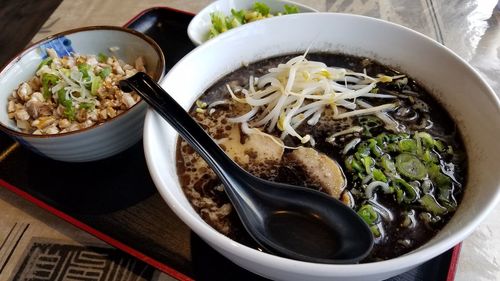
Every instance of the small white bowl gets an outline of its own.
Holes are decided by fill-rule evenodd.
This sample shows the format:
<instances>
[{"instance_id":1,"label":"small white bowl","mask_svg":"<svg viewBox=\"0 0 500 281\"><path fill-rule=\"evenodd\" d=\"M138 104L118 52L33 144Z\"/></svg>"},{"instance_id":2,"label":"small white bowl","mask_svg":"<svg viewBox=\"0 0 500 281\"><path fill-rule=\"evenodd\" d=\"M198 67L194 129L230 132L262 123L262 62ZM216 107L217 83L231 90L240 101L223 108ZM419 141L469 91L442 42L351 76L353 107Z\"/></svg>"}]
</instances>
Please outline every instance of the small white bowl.
<instances>
[{"instance_id":1,"label":"small white bowl","mask_svg":"<svg viewBox=\"0 0 500 281\"><path fill-rule=\"evenodd\" d=\"M68 55L72 52L87 54L109 53L109 47L117 47L113 54L126 62L132 63L140 55L145 59L147 69L156 81L160 81L163 75L165 64L165 59L159 46L150 38L141 33L121 27L105 26L94 26L70 30L53 35L30 46L14 58L4 68L0 73L0 129L26 147L44 156L57 160L72 162L84 162L102 159L116 154L128 148L141 139L145 113L147 108L146 103L142 100L123 113L103 123L81 130L51 135L34 135L21 132L16 126L15 122L8 117L7 110L7 99L20 83L28 80L35 75L36 70L46 52L45 48L54 48L60 56Z\"/></svg>"},{"instance_id":2,"label":"small white bowl","mask_svg":"<svg viewBox=\"0 0 500 281\"><path fill-rule=\"evenodd\" d=\"M403 256L379 262L346 265L309 263L279 257L250 248L234 241L218 232L207 224L191 206L179 183L176 166L176 148L178 133L154 111L147 111L144 134L144 149L149 170L160 193L175 213L195 232L214 248L238 265L273 280L342 280L346 281L363 280L382 280L406 271L446 251L467 237L481 222L500 200L500 175L497 171L500 152L497 148L500 137L500 101L494 92L474 69L450 50L431 39L407 28L380 20L356 15L329 13L316 13L278 17L241 27L241 32L233 32L221 35L195 49L175 65L164 79L162 85L185 109L189 109L196 99L209 87L225 75L248 63L279 55L303 52L310 47L310 52L340 52L372 58L384 64L393 66L422 83L447 110L453 118L462 135L467 154L468 173L463 199L453 217L438 234L422 246Z\"/></svg>"},{"instance_id":3,"label":"small white bowl","mask_svg":"<svg viewBox=\"0 0 500 281\"><path fill-rule=\"evenodd\" d=\"M300 13L315 12L319 11L305 5L285 0L260 0L262 1L254 0L219 0L212 3L203 9L193 18L188 26L187 33L192 42L196 45L200 45L208 40L208 33L212 24L210 14L216 11L219 11L226 15L231 15L231 9L241 10L242 9L248 9L252 8L255 2L260 2L264 3L270 7L272 13L283 11L284 5L294 5L298 7Z\"/></svg>"}]
</instances>

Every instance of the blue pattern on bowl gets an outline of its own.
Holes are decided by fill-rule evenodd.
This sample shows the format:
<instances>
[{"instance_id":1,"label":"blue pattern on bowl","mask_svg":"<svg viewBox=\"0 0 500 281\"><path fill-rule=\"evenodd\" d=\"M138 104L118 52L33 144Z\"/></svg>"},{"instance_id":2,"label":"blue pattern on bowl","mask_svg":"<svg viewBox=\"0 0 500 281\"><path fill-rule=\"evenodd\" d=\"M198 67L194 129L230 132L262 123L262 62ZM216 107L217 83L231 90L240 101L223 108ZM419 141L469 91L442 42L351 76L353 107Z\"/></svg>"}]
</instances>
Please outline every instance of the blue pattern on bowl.
<instances>
[{"instance_id":1,"label":"blue pattern on bowl","mask_svg":"<svg viewBox=\"0 0 500 281\"><path fill-rule=\"evenodd\" d=\"M40 45L40 49L42 56L43 59L48 57L46 50L49 48L53 48L59 57L69 56L73 53L75 53L70 40L64 36L60 36L55 38L54 39Z\"/></svg>"}]
</instances>

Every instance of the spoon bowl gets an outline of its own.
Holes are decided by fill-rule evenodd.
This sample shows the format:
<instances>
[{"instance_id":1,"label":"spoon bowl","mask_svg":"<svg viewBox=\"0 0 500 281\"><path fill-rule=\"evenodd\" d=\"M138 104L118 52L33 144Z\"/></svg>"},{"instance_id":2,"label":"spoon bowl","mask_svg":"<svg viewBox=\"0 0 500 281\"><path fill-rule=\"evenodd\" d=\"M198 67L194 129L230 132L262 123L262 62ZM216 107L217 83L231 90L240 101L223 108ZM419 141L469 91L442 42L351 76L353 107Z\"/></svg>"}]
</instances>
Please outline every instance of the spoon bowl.
<instances>
[{"instance_id":1,"label":"spoon bowl","mask_svg":"<svg viewBox=\"0 0 500 281\"><path fill-rule=\"evenodd\" d=\"M345 264L356 263L368 255L373 245L373 236L365 222L353 211L338 200L316 190L263 180L243 171L239 180L232 182L233 188L237 188L239 193L234 198L240 201L236 204L231 200L249 234L265 249L270 252L298 260L320 263L326 263Z\"/></svg>"},{"instance_id":2,"label":"spoon bowl","mask_svg":"<svg viewBox=\"0 0 500 281\"><path fill-rule=\"evenodd\" d=\"M183 108L146 74L140 72L119 83L123 91L135 90L150 105L201 155L218 176L224 185L227 194L246 230L255 241L266 250L274 254L298 260L319 263L334 263L338 264L357 263L369 254L373 246L373 236L366 223L351 209L336 199L316 190L263 180L248 173L231 160L225 153L212 139L191 117Z\"/></svg>"}]
</instances>

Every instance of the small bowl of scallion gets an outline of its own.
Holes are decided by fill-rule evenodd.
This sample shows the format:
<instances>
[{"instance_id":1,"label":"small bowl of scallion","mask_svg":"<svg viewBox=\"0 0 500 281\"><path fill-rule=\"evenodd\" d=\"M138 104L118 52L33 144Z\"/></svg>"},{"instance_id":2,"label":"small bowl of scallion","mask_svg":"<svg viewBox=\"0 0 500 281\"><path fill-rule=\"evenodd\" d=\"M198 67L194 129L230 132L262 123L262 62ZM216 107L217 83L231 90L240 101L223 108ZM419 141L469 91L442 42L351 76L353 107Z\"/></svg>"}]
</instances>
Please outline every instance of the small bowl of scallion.
<instances>
[{"instance_id":1,"label":"small bowl of scallion","mask_svg":"<svg viewBox=\"0 0 500 281\"><path fill-rule=\"evenodd\" d=\"M217 36L222 33L232 30L242 25L249 24L256 21L272 17L298 13L317 12L317 10L308 6L290 1L282 0L220 0L214 2L203 9L193 18L188 27L188 36L195 45L199 45Z\"/></svg>"}]
</instances>

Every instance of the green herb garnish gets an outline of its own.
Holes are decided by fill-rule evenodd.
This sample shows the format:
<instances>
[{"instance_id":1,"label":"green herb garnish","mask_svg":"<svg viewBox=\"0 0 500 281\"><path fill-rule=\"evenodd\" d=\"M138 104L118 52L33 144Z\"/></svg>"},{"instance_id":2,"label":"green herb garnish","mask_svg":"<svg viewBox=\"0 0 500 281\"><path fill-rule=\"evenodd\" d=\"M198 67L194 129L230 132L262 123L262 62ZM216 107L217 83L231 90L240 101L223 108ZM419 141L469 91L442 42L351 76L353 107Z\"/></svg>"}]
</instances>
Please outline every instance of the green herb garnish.
<instances>
[{"instance_id":1,"label":"green herb garnish","mask_svg":"<svg viewBox=\"0 0 500 281\"><path fill-rule=\"evenodd\" d=\"M424 179L427 175L427 169L418 158L414 155L406 153L403 153L395 157L396 163L396 168L399 173L408 178L414 180L420 180Z\"/></svg>"},{"instance_id":2,"label":"green herb garnish","mask_svg":"<svg viewBox=\"0 0 500 281\"><path fill-rule=\"evenodd\" d=\"M46 99L50 98L51 94L50 88L57 84L59 81L59 77L53 74L48 73L44 73L43 75L42 73L42 93L45 99Z\"/></svg>"},{"instance_id":3,"label":"green herb garnish","mask_svg":"<svg viewBox=\"0 0 500 281\"><path fill-rule=\"evenodd\" d=\"M358 215L370 226L375 224L379 217L378 214L371 205L367 204L365 205L363 205L357 212Z\"/></svg>"},{"instance_id":4,"label":"green herb garnish","mask_svg":"<svg viewBox=\"0 0 500 281\"><path fill-rule=\"evenodd\" d=\"M86 80L90 79L90 75L89 72L91 68L92 67L88 64L84 63L79 63L81 64L77 64L78 70L82 73L82 77L85 81Z\"/></svg>"},{"instance_id":5,"label":"green herb garnish","mask_svg":"<svg viewBox=\"0 0 500 281\"><path fill-rule=\"evenodd\" d=\"M111 67L105 67L99 72L99 76L103 79L105 79L111 72Z\"/></svg>"},{"instance_id":6,"label":"green herb garnish","mask_svg":"<svg viewBox=\"0 0 500 281\"><path fill-rule=\"evenodd\" d=\"M79 108L85 109L87 110L91 110L95 108L95 104L90 102L82 102L80 103L79 104Z\"/></svg>"},{"instance_id":7,"label":"green herb garnish","mask_svg":"<svg viewBox=\"0 0 500 281\"><path fill-rule=\"evenodd\" d=\"M71 121L74 121L75 117L76 111L71 100L66 98L66 92L64 89L60 89L57 93L58 97L58 103L64 106L65 110L64 108L63 114Z\"/></svg>"},{"instance_id":8,"label":"green herb garnish","mask_svg":"<svg viewBox=\"0 0 500 281\"><path fill-rule=\"evenodd\" d=\"M299 10L297 6L293 5L291 5L285 4L284 7L284 13L287 14L292 14L299 13Z\"/></svg>"},{"instance_id":9,"label":"green herb garnish","mask_svg":"<svg viewBox=\"0 0 500 281\"><path fill-rule=\"evenodd\" d=\"M92 79L91 90L91 94L95 96L98 92L98 90L102 85L103 80L102 79L100 76L95 76L93 80Z\"/></svg>"},{"instance_id":10,"label":"green herb garnish","mask_svg":"<svg viewBox=\"0 0 500 281\"><path fill-rule=\"evenodd\" d=\"M37 71L45 65L50 66L53 60L51 57L46 57L48 58L43 59L40 63L37 68Z\"/></svg>"},{"instance_id":11,"label":"green herb garnish","mask_svg":"<svg viewBox=\"0 0 500 281\"><path fill-rule=\"evenodd\" d=\"M220 11L216 11L210 14L211 21L212 25L209 29L208 36L209 39L215 37L220 34L234 28L253 21L264 19L270 17L290 14L299 13L299 8L294 5L290 5L286 4L283 8L283 12L279 12L274 14L271 13L271 8L266 4L262 2L255 2L251 9L240 9L242 10L231 9L231 14L227 16Z\"/></svg>"},{"instance_id":12,"label":"green herb garnish","mask_svg":"<svg viewBox=\"0 0 500 281\"><path fill-rule=\"evenodd\" d=\"M264 16L267 16L270 12L270 7L265 4L266 3L259 2L255 2L253 6L253 9L257 12Z\"/></svg>"},{"instance_id":13,"label":"green herb garnish","mask_svg":"<svg viewBox=\"0 0 500 281\"><path fill-rule=\"evenodd\" d=\"M97 57L98 61L98 62L103 63L107 61L108 57L108 56L102 53L99 53Z\"/></svg>"}]
</instances>

